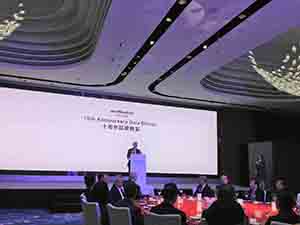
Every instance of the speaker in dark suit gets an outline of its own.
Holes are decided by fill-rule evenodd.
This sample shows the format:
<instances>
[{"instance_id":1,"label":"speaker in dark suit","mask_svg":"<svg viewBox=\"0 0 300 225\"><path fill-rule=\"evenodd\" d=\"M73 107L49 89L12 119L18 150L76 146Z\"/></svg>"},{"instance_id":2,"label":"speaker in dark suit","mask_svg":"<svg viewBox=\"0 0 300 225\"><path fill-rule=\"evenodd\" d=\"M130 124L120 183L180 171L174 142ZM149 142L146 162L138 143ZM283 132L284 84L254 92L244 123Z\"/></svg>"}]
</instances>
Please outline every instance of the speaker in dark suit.
<instances>
[{"instance_id":1,"label":"speaker in dark suit","mask_svg":"<svg viewBox=\"0 0 300 225\"><path fill-rule=\"evenodd\" d=\"M132 154L140 154L142 153L140 149L138 149L138 142L133 142L132 147L133 148L128 149L127 153L128 167L129 175L131 171L130 172L131 167L130 162L130 158Z\"/></svg>"}]
</instances>

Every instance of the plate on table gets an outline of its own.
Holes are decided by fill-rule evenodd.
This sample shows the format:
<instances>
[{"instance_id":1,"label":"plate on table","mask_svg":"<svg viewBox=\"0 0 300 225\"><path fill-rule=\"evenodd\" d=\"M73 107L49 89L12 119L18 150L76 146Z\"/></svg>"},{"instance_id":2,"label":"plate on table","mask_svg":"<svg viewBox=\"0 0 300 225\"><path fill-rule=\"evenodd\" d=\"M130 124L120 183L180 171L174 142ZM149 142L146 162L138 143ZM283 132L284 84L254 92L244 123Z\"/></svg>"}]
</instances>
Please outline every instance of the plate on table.
<instances>
[{"instance_id":1,"label":"plate on table","mask_svg":"<svg viewBox=\"0 0 300 225\"><path fill-rule=\"evenodd\" d=\"M195 220L201 220L202 219L202 215L197 215L195 216L190 216L190 219Z\"/></svg>"}]
</instances>

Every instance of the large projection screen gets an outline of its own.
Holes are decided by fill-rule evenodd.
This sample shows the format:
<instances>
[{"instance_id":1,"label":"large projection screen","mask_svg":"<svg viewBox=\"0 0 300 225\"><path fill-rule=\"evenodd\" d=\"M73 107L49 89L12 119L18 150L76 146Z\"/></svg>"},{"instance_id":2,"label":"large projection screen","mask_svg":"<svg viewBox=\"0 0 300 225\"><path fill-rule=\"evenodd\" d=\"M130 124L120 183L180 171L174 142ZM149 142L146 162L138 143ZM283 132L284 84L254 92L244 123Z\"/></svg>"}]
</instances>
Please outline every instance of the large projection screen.
<instances>
[{"instance_id":1,"label":"large projection screen","mask_svg":"<svg viewBox=\"0 0 300 225\"><path fill-rule=\"evenodd\" d=\"M127 172L127 161L126 154L134 141L139 142L139 147L147 158L147 173L174 174L196 174L217 175L218 168L217 149L217 113L212 111L139 103L51 93L5 88L0 88L1 115L0 119L1 127L0 170L25 171L94 171L117 172Z\"/></svg>"}]
</instances>

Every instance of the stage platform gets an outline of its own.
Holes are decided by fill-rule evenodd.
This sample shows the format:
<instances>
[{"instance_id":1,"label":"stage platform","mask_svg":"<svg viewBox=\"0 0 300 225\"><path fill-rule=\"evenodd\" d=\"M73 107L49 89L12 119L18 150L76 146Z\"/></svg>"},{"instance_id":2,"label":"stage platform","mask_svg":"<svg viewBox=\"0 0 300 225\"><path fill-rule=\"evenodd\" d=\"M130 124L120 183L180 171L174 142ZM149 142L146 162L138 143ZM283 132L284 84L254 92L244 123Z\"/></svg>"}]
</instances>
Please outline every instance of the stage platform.
<instances>
[{"instance_id":1,"label":"stage platform","mask_svg":"<svg viewBox=\"0 0 300 225\"><path fill-rule=\"evenodd\" d=\"M54 190L63 189L83 189L85 188L83 180L83 176L49 176L27 175L0 175L0 189L21 190L27 190L25 189L34 190L47 190L56 189ZM179 188L189 188L193 189L197 184L197 178L160 177L148 177L146 182L154 188L162 188L164 184L170 182L174 182L178 184ZM110 186L115 178L111 177ZM123 178L126 179L126 177Z\"/></svg>"}]
</instances>

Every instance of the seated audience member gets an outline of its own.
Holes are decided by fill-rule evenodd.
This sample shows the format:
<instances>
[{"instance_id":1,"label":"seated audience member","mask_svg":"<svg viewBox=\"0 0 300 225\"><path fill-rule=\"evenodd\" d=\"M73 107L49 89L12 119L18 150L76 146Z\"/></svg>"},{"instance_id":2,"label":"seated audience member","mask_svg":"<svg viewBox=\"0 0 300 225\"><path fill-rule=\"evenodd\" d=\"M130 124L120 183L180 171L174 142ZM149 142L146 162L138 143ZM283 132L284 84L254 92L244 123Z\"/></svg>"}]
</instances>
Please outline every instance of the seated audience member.
<instances>
[{"instance_id":1,"label":"seated audience member","mask_svg":"<svg viewBox=\"0 0 300 225\"><path fill-rule=\"evenodd\" d=\"M286 180L283 178L277 178L275 182L275 189L272 194L272 197L273 201L276 201L277 197L281 192L285 192L288 191L288 186Z\"/></svg>"},{"instance_id":2,"label":"seated audience member","mask_svg":"<svg viewBox=\"0 0 300 225\"><path fill-rule=\"evenodd\" d=\"M140 199L142 196L141 190L140 186L136 183L137 178L137 174L133 172L131 172L129 176L127 181L124 182L124 186L125 188L128 183L132 183L136 185L138 191L137 195L137 199Z\"/></svg>"},{"instance_id":3,"label":"seated audience member","mask_svg":"<svg viewBox=\"0 0 300 225\"><path fill-rule=\"evenodd\" d=\"M176 184L172 183L168 183L170 184L166 184L162 192L162 197L163 195L164 200L161 204L157 206L152 208L151 211L152 212L156 214L176 214L181 216L182 223L180 224L185 225L187 224L187 219L185 213L178 209L174 207L174 205L177 199L178 195L178 190Z\"/></svg>"},{"instance_id":4,"label":"seated audience member","mask_svg":"<svg viewBox=\"0 0 300 225\"><path fill-rule=\"evenodd\" d=\"M97 180L98 180L93 187L92 193L93 197L93 200L97 202L101 202L102 199L99 198L102 196L103 196L106 198L103 200L108 201L109 197L108 179L108 175L104 174L98 174L97 176ZM104 191L108 193L107 199L106 197L107 196L103 195L104 190L102 189L107 189Z\"/></svg>"},{"instance_id":5,"label":"seated audience member","mask_svg":"<svg viewBox=\"0 0 300 225\"><path fill-rule=\"evenodd\" d=\"M126 197L115 204L118 207L126 207L130 209L130 212L132 217L132 221L133 225L143 225L144 223L144 221L141 208L140 207L136 201L137 193L137 187L134 183L130 182L125 186L125 193Z\"/></svg>"},{"instance_id":6,"label":"seated audience member","mask_svg":"<svg viewBox=\"0 0 300 225\"><path fill-rule=\"evenodd\" d=\"M245 215L243 210L239 203L236 202L234 189L231 185L227 184L228 185L224 185L218 190L217 195L217 199L208 209L204 211L202 216L207 220L208 224L209 225L221 225L219 224L233 225L242 224L245 220Z\"/></svg>"},{"instance_id":7,"label":"seated audience member","mask_svg":"<svg viewBox=\"0 0 300 225\"><path fill-rule=\"evenodd\" d=\"M95 183L96 179L94 175L85 175L84 177L84 181L86 188L84 192L84 193L86 197L87 201L92 201L93 199L92 194L92 190Z\"/></svg>"},{"instance_id":8,"label":"seated audience member","mask_svg":"<svg viewBox=\"0 0 300 225\"><path fill-rule=\"evenodd\" d=\"M101 213L101 225L109 225L108 213L107 210L106 206L109 202L109 190L106 183L102 181L101 181L96 184L95 184L92 192L93 194L93 201L97 202L99 205L99 206Z\"/></svg>"},{"instance_id":9,"label":"seated audience member","mask_svg":"<svg viewBox=\"0 0 300 225\"><path fill-rule=\"evenodd\" d=\"M122 175L118 175L117 177L116 175L116 179L110 191L110 200L112 204L114 204L125 198L125 193L123 185L123 179Z\"/></svg>"},{"instance_id":10,"label":"seated audience member","mask_svg":"<svg viewBox=\"0 0 300 225\"><path fill-rule=\"evenodd\" d=\"M248 193L248 197L247 200L255 201L259 201L264 202L265 200L265 194L264 190L261 189L261 186L255 178L252 178L250 181L250 189Z\"/></svg>"},{"instance_id":11,"label":"seated audience member","mask_svg":"<svg viewBox=\"0 0 300 225\"><path fill-rule=\"evenodd\" d=\"M196 189L194 193L194 196L197 196L197 194L202 194L202 196L203 198L208 197L210 198L215 196L215 193L214 192L210 187L207 182L207 177L203 176L201 176L199 180L199 184Z\"/></svg>"},{"instance_id":12,"label":"seated audience member","mask_svg":"<svg viewBox=\"0 0 300 225\"><path fill-rule=\"evenodd\" d=\"M221 174L220 181L220 185L219 185L216 187L217 191L222 188L222 187L226 185L230 185L229 179L228 176L223 174L222 176Z\"/></svg>"},{"instance_id":13,"label":"seated audience member","mask_svg":"<svg viewBox=\"0 0 300 225\"><path fill-rule=\"evenodd\" d=\"M270 217L266 223L266 225L270 225L273 221L290 224L296 224L300 223L300 220L298 215L293 210L296 205L295 197L290 192L286 192L284 191L278 194L276 204L279 211L278 215L271 217Z\"/></svg>"}]
</instances>

